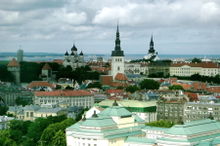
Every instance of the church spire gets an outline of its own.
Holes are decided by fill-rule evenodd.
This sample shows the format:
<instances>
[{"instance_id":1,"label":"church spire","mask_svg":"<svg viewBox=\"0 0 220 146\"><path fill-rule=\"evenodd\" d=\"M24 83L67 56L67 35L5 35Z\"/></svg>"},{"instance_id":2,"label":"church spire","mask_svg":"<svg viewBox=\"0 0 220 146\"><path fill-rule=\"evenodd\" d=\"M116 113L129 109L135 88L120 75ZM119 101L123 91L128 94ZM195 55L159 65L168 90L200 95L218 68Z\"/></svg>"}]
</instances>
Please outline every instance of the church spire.
<instances>
[{"instance_id":1,"label":"church spire","mask_svg":"<svg viewBox=\"0 0 220 146\"><path fill-rule=\"evenodd\" d=\"M116 36L115 45L114 51L112 51L112 56L124 56L124 52L121 50L120 41L119 25L117 24Z\"/></svg>"},{"instance_id":2,"label":"church spire","mask_svg":"<svg viewBox=\"0 0 220 146\"><path fill-rule=\"evenodd\" d=\"M148 52L151 53L155 53L154 46L153 35L151 35L150 46L150 48Z\"/></svg>"}]
</instances>

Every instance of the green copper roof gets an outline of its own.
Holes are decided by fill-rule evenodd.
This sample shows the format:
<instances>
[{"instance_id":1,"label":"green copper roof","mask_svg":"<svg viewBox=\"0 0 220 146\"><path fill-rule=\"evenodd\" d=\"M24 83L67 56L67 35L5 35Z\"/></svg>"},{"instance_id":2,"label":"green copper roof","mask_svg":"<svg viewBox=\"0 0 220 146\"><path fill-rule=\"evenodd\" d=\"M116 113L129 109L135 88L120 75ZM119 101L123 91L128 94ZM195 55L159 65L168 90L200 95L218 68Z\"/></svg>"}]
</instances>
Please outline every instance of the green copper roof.
<instances>
[{"instance_id":1,"label":"green copper roof","mask_svg":"<svg viewBox=\"0 0 220 146\"><path fill-rule=\"evenodd\" d=\"M211 142L209 141L204 141L200 142L197 146L211 146Z\"/></svg>"},{"instance_id":2,"label":"green copper roof","mask_svg":"<svg viewBox=\"0 0 220 146\"><path fill-rule=\"evenodd\" d=\"M164 128L151 126L146 126L142 129L151 130L155 130L162 131L166 131L170 129L171 128Z\"/></svg>"},{"instance_id":3,"label":"green copper roof","mask_svg":"<svg viewBox=\"0 0 220 146\"><path fill-rule=\"evenodd\" d=\"M132 113L125 109L125 108L117 106L113 106L113 107L106 108L105 110L98 114L98 115L103 116L120 116L118 117L127 116L131 116L132 114Z\"/></svg>"},{"instance_id":4,"label":"green copper roof","mask_svg":"<svg viewBox=\"0 0 220 146\"><path fill-rule=\"evenodd\" d=\"M220 144L220 137L216 137L218 138L215 138L212 142L213 145Z\"/></svg>"},{"instance_id":5,"label":"green copper roof","mask_svg":"<svg viewBox=\"0 0 220 146\"><path fill-rule=\"evenodd\" d=\"M150 139L142 137L128 137L126 141L124 142L129 143L136 143L149 144L154 144L155 143L155 139Z\"/></svg>"},{"instance_id":6,"label":"green copper roof","mask_svg":"<svg viewBox=\"0 0 220 146\"><path fill-rule=\"evenodd\" d=\"M103 127L116 125L116 123L111 119L113 118L101 117L97 117L95 118L91 118L85 119L87 120L83 122L82 125L82 126L97 127Z\"/></svg>"},{"instance_id":7,"label":"green copper roof","mask_svg":"<svg viewBox=\"0 0 220 146\"><path fill-rule=\"evenodd\" d=\"M220 123L213 120L207 119L205 120L200 120L187 123L184 125L176 125L171 128L165 132L168 134L179 135L190 135L200 133L212 131L220 129Z\"/></svg>"}]
</instances>

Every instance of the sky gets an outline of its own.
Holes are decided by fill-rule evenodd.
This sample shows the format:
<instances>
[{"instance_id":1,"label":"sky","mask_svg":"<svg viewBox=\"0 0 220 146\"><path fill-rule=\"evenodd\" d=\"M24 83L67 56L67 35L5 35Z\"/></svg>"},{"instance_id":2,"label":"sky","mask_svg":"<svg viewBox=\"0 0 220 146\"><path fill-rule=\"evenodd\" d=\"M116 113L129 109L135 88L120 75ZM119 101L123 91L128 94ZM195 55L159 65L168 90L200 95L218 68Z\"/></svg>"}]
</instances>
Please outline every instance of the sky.
<instances>
[{"instance_id":1,"label":"sky","mask_svg":"<svg viewBox=\"0 0 220 146\"><path fill-rule=\"evenodd\" d=\"M149 48L150 37L153 33L156 52L157 50L159 54L220 54L220 0L0 0L0 52L15 52L20 48L27 52L40 52L63 53L70 50L74 42L79 51L90 54L92 53L101 54L110 54L114 47L115 34L117 22L119 21L121 42L121 46L126 54L146 54Z\"/></svg>"}]
</instances>

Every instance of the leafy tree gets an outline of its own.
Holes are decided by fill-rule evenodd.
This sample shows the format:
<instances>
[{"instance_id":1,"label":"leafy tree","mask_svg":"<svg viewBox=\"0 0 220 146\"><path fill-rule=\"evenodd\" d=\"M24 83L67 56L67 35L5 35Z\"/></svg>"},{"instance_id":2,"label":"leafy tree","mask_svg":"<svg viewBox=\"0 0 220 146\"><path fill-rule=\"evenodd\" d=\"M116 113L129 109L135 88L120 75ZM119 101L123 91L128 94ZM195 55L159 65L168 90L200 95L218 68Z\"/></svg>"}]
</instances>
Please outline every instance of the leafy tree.
<instances>
[{"instance_id":1,"label":"leafy tree","mask_svg":"<svg viewBox=\"0 0 220 146\"><path fill-rule=\"evenodd\" d=\"M128 86L126 89L127 92L133 93L138 90L140 90L138 89L140 88L135 85L131 86Z\"/></svg>"},{"instance_id":2,"label":"leafy tree","mask_svg":"<svg viewBox=\"0 0 220 146\"><path fill-rule=\"evenodd\" d=\"M89 88L97 88L101 89L101 84L98 82L93 82L95 83L91 83L86 87Z\"/></svg>"},{"instance_id":3,"label":"leafy tree","mask_svg":"<svg viewBox=\"0 0 220 146\"><path fill-rule=\"evenodd\" d=\"M21 82L28 82L28 83L32 81L40 80L39 76L41 73L42 65L34 62L22 62L20 63L21 67L20 65L21 69L20 71L21 73Z\"/></svg>"},{"instance_id":4,"label":"leafy tree","mask_svg":"<svg viewBox=\"0 0 220 146\"><path fill-rule=\"evenodd\" d=\"M15 101L15 102L17 105L21 105L24 106L29 104L30 103L26 100L20 97L18 97Z\"/></svg>"},{"instance_id":5,"label":"leafy tree","mask_svg":"<svg viewBox=\"0 0 220 146\"><path fill-rule=\"evenodd\" d=\"M0 130L0 145L3 146L16 146L16 142L12 139L10 138L10 134L8 130Z\"/></svg>"},{"instance_id":6,"label":"leafy tree","mask_svg":"<svg viewBox=\"0 0 220 146\"><path fill-rule=\"evenodd\" d=\"M140 83L140 88L143 89L159 89L160 84L156 81L150 79L146 79L141 82Z\"/></svg>"},{"instance_id":7,"label":"leafy tree","mask_svg":"<svg viewBox=\"0 0 220 146\"><path fill-rule=\"evenodd\" d=\"M171 90L184 90L182 86L180 85L173 85L168 88Z\"/></svg>"},{"instance_id":8,"label":"leafy tree","mask_svg":"<svg viewBox=\"0 0 220 146\"><path fill-rule=\"evenodd\" d=\"M14 81L14 77L13 77L12 73L7 70L7 66L5 65L0 65L0 81L9 82L10 82Z\"/></svg>"},{"instance_id":9,"label":"leafy tree","mask_svg":"<svg viewBox=\"0 0 220 146\"><path fill-rule=\"evenodd\" d=\"M43 132L41 136L40 141L43 145L52 145L51 138L52 140L55 134L56 136L57 131L62 131L60 132L64 133L66 128L75 123L76 122L72 119L67 119L59 123L50 124ZM65 140L65 136L64 134L64 138ZM57 140L57 136L56 139L54 140Z\"/></svg>"},{"instance_id":10,"label":"leafy tree","mask_svg":"<svg viewBox=\"0 0 220 146\"><path fill-rule=\"evenodd\" d=\"M7 110L8 112L8 107L6 105L0 104L0 115L6 115Z\"/></svg>"},{"instance_id":11,"label":"leafy tree","mask_svg":"<svg viewBox=\"0 0 220 146\"><path fill-rule=\"evenodd\" d=\"M52 145L55 146L66 146L66 142L65 133L61 130L59 130L59 131L55 133L55 135L52 139Z\"/></svg>"},{"instance_id":12,"label":"leafy tree","mask_svg":"<svg viewBox=\"0 0 220 146\"><path fill-rule=\"evenodd\" d=\"M192 63L198 63L202 62L201 59L197 58L193 58L192 61Z\"/></svg>"},{"instance_id":13,"label":"leafy tree","mask_svg":"<svg viewBox=\"0 0 220 146\"><path fill-rule=\"evenodd\" d=\"M151 126L158 127L169 128L173 126L175 124L171 121L165 120L158 120L160 121L149 122L151 123L146 123L146 125Z\"/></svg>"}]
</instances>

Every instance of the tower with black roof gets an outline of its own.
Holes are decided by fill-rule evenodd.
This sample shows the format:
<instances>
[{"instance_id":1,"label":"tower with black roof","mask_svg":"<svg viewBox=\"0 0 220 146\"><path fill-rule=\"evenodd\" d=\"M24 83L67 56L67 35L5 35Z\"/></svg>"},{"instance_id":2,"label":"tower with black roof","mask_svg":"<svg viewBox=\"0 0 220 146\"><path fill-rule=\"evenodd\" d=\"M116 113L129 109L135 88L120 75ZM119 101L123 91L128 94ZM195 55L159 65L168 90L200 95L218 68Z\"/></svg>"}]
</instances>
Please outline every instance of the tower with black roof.
<instances>
[{"instance_id":1,"label":"tower with black roof","mask_svg":"<svg viewBox=\"0 0 220 146\"><path fill-rule=\"evenodd\" d=\"M120 38L119 27L117 24L116 38L115 43L115 47L113 51L112 50L111 59L112 59L111 62L111 75L113 76L113 80L114 79L118 72L119 73L123 73L124 75L124 52L121 48L120 43Z\"/></svg>"}]
</instances>

